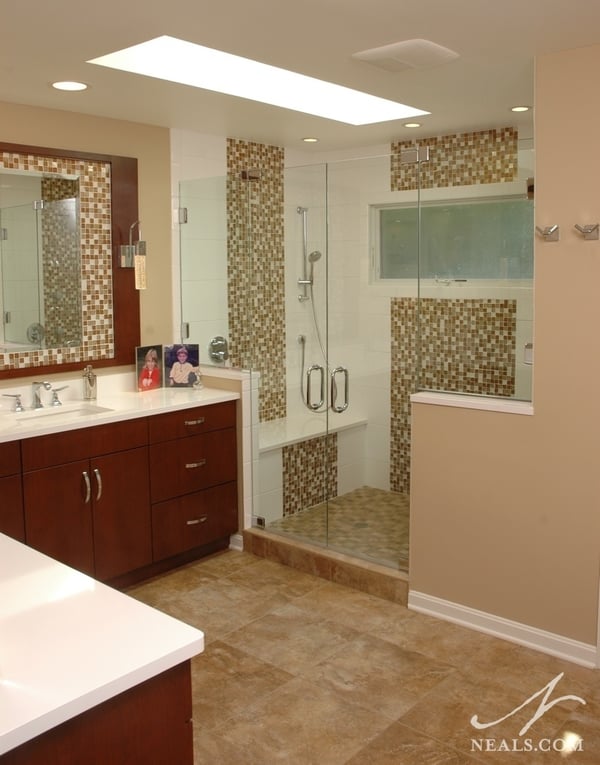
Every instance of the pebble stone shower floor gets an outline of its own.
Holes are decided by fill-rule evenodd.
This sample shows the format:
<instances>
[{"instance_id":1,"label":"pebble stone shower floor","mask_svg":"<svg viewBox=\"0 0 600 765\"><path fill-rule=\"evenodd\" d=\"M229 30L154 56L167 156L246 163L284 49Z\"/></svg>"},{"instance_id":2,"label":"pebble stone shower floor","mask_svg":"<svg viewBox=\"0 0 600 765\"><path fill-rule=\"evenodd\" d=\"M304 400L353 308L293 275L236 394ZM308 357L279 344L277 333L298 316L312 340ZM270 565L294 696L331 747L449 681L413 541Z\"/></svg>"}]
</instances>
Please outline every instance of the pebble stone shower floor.
<instances>
[{"instance_id":1,"label":"pebble stone shower floor","mask_svg":"<svg viewBox=\"0 0 600 765\"><path fill-rule=\"evenodd\" d=\"M330 500L328 504L324 503L311 507L268 524L267 530L314 544L327 546L339 552L352 555L395 568L406 569L408 560L409 542L409 495L365 486Z\"/></svg>"}]
</instances>

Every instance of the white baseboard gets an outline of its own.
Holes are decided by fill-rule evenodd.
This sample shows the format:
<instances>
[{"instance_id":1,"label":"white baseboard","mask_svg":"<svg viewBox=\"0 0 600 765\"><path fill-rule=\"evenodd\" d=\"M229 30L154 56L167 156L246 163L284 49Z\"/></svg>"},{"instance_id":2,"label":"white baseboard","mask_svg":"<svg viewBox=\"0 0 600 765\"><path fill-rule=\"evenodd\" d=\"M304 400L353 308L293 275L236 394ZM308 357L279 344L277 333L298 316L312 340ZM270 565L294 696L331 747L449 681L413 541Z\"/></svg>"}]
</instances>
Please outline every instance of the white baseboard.
<instances>
[{"instance_id":1,"label":"white baseboard","mask_svg":"<svg viewBox=\"0 0 600 765\"><path fill-rule=\"evenodd\" d=\"M584 643L475 609L415 591L408 591L408 608L488 634L591 668L600 667L600 656L596 645Z\"/></svg>"},{"instance_id":2,"label":"white baseboard","mask_svg":"<svg viewBox=\"0 0 600 765\"><path fill-rule=\"evenodd\" d=\"M243 543L243 535L238 533L230 536L230 540L229 549L231 549L239 551L243 551L244 548Z\"/></svg>"}]
</instances>

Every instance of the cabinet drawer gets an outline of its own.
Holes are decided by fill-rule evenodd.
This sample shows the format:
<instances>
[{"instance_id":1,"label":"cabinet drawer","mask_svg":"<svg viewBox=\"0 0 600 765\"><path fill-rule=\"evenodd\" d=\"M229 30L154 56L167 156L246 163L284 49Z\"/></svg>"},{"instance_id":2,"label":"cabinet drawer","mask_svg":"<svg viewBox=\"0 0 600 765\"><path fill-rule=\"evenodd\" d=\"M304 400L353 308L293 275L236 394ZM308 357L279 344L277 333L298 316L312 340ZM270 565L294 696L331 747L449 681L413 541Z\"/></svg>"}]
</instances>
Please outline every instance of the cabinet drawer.
<instances>
[{"instance_id":1,"label":"cabinet drawer","mask_svg":"<svg viewBox=\"0 0 600 765\"><path fill-rule=\"evenodd\" d=\"M180 438L201 433L235 426L235 400L221 403L191 408L153 416L149 418L149 443L156 443Z\"/></svg>"},{"instance_id":2,"label":"cabinet drawer","mask_svg":"<svg viewBox=\"0 0 600 765\"><path fill-rule=\"evenodd\" d=\"M158 502L209 487L218 484L236 480L237 474L236 445L236 433L233 428L229 428L150 446L150 468L151 502Z\"/></svg>"},{"instance_id":3,"label":"cabinet drawer","mask_svg":"<svg viewBox=\"0 0 600 765\"><path fill-rule=\"evenodd\" d=\"M0 477L18 474L21 472L21 462L20 441L10 441L12 442L0 443Z\"/></svg>"},{"instance_id":4,"label":"cabinet drawer","mask_svg":"<svg viewBox=\"0 0 600 765\"><path fill-rule=\"evenodd\" d=\"M229 536L237 531L237 484L232 482L154 505L152 509L153 544L153 558L157 561Z\"/></svg>"},{"instance_id":5,"label":"cabinet drawer","mask_svg":"<svg viewBox=\"0 0 600 765\"><path fill-rule=\"evenodd\" d=\"M23 471L29 471L66 463L93 456L97 456L139 447L147 444L147 418L140 418L62 432L23 440L22 444L23 462Z\"/></svg>"}]
</instances>

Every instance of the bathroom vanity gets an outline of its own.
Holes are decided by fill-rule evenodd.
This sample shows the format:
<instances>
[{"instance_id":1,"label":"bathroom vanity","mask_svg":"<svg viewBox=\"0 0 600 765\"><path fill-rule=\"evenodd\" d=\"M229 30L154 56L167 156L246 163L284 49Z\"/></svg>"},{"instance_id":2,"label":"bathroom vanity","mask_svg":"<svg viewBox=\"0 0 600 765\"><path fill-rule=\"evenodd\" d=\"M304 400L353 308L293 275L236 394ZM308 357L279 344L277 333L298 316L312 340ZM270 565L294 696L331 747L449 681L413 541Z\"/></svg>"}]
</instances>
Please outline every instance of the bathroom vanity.
<instances>
[{"instance_id":1,"label":"bathroom vanity","mask_svg":"<svg viewBox=\"0 0 600 765\"><path fill-rule=\"evenodd\" d=\"M102 398L101 405L70 401L60 407L18 413L3 411L0 415L0 489L3 499L0 509L0 531L94 578L120 587L228 546L230 536L238 530L236 406L237 393L214 389L188 390L163 389L147 393L127 392Z\"/></svg>"},{"instance_id":2,"label":"bathroom vanity","mask_svg":"<svg viewBox=\"0 0 600 765\"><path fill-rule=\"evenodd\" d=\"M0 765L46 765L71 762L99 765L149 762L155 765L193 765L193 743L190 659L205 649L203 633L40 553L0 533Z\"/></svg>"}]
</instances>

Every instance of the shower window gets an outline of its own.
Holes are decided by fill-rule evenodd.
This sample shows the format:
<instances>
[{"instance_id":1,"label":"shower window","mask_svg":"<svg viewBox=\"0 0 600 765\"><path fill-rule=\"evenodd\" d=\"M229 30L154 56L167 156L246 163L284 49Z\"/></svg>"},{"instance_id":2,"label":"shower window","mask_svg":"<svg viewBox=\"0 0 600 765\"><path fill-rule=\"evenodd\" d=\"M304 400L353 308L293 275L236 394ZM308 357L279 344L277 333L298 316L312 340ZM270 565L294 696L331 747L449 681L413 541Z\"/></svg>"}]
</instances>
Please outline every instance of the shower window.
<instances>
[{"instance_id":1,"label":"shower window","mask_svg":"<svg viewBox=\"0 0 600 765\"><path fill-rule=\"evenodd\" d=\"M374 278L379 279L440 279L447 280L492 279L533 279L533 241L534 219L533 201L526 198L495 198L421 203L420 208L413 205L377 205L372 207L371 229L374 257Z\"/></svg>"}]
</instances>

